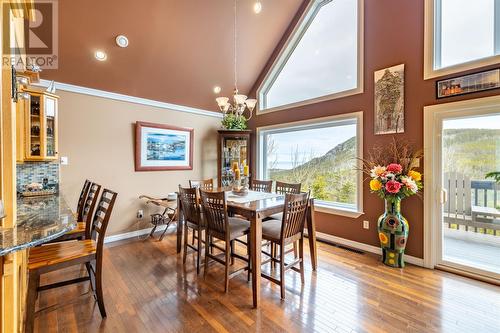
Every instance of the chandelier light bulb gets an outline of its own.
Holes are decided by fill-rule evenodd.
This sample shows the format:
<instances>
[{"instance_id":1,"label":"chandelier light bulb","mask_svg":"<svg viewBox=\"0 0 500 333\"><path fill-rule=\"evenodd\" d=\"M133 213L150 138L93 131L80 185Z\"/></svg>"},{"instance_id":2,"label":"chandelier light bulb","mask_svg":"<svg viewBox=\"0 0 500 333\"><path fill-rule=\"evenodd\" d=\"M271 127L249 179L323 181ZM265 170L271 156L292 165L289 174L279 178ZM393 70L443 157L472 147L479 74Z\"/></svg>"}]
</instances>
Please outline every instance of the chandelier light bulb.
<instances>
[{"instance_id":1,"label":"chandelier light bulb","mask_svg":"<svg viewBox=\"0 0 500 333\"><path fill-rule=\"evenodd\" d=\"M255 13L258 14L262 11L262 3L259 1L255 2L255 3L253 8Z\"/></svg>"}]
</instances>

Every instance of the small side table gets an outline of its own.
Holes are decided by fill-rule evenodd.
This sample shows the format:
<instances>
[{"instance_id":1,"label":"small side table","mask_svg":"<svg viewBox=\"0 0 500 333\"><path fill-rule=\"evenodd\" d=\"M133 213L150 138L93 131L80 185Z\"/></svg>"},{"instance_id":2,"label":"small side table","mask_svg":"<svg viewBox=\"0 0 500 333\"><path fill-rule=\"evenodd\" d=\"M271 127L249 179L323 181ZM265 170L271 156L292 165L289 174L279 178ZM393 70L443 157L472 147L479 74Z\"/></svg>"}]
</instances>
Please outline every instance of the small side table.
<instances>
[{"instance_id":1,"label":"small side table","mask_svg":"<svg viewBox=\"0 0 500 333\"><path fill-rule=\"evenodd\" d=\"M167 198L155 198L145 195L141 195L138 199L145 199L147 204L151 204L160 207L164 208L163 212L150 215L151 220L151 224L153 224L153 227L148 237L153 237L154 233L158 226L165 225L167 226L160 236L159 241L162 240L168 228L172 222L177 220L178 210L176 204L178 199L174 198L171 199Z\"/></svg>"}]
</instances>

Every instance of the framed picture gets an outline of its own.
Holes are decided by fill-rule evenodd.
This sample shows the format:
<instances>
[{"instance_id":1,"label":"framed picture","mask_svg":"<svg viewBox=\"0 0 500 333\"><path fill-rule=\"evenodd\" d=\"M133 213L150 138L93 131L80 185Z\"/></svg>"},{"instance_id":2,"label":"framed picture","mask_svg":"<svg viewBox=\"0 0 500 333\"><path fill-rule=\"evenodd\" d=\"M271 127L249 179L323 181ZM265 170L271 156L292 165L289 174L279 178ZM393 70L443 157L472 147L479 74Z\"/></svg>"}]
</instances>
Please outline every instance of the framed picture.
<instances>
[{"instance_id":1,"label":"framed picture","mask_svg":"<svg viewBox=\"0 0 500 333\"><path fill-rule=\"evenodd\" d=\"M136 122L135 155L135 171L142 171L182 170L192 170L193 148L193 140L194 130L190 128L183 128L166 125L143 122Z\"/></svg>"},{"instance_id":2,"label":"framed picture","mask_svg":"<svg viewBox=\"0 0 500 333\"><path fill-rule=\"evenodd\" d=\"M375 89L374 94L375 112L374 131L376 135L381 134L404 133L404 64L399 65L377 71L374 73Z\"/></svg>"},{"instance_id":3,"label":"framed picture","mask_svg":"<svg viewBox=\"0 0 500 333\"><path fill-rule=\"evenodd\" d=\"M500 69L493 69L495 70L490 70L467 75L450 79L442 80L436 82L436 96L438 99L448 97L466 94L499 88L500 86Z\"/></svg>"}]
</instances>

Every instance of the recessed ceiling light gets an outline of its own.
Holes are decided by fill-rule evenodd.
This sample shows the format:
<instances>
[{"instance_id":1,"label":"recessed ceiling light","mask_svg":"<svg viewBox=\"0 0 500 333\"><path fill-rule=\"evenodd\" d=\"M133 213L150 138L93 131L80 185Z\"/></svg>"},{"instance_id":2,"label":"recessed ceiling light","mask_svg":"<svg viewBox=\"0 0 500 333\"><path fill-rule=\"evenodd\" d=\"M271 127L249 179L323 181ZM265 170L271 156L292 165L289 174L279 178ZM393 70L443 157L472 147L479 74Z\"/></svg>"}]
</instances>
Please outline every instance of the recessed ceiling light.
<instances>
[{"instance_id":1,"label":"recessed ceiling light","mask_svg":"<svg viewBox=\"0 0 500 333\"><path fill-rule=\"evenodd\" d=\"M262 11L262 3L259 1L255 2L255 3L253 8L255 13L258 14Z\"/></svg>"},{"instance_id":2,"label":"recessed ceiling light","mask_svg":"<svg viewBox=\"0 0 500 333\"><path fill-rule=\"evenodd\" d=\"M216 94L219 94L221 91L222 90L220 86L216 86L213 88L213 92Z\"/></svg>"},{"instance_id":3,"label":"recessed ceiling light","mask_svg":"<svg viewBox=\"0 0 500 333\"><path fill-rule=\"evenodd\" d=\"M127 37L124 35L118 35L115 40L116 40L116 44L120 47L125 48L129 45L129 41Z\"/></svg>"},{"instance_id":4,"label":"recessed ceiling light","mask_svg":"<svg viewBox=\"0 0 500 333\"><path fill-rule=\"evenodd\" d=\"M105 61L107 59L107 55L104 51L98 50L95 53L95 58L99 61Z\"/></svg>"}]
</instances>

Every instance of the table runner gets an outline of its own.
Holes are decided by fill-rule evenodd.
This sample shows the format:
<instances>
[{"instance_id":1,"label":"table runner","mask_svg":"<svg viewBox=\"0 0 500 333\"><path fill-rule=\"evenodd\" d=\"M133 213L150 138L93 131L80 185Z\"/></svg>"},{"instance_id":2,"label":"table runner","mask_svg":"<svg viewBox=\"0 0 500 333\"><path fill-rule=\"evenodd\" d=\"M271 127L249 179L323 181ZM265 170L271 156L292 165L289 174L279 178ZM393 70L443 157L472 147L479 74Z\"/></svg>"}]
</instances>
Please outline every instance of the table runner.
<instances>
[{"instance_id":1,"label":"table runner","mask_svg":"<svg viewBox=\"0 0 500 333\"><path fill-rule=\"evenodd\" d=\"M253 191L249 191L247 196L242 197L234 194L233 195L231 191L227 191L227 200L236 203L246 203L259 200L269 199L278 197L282 196L281 194Z\"/></svg>"}]
</instances>

